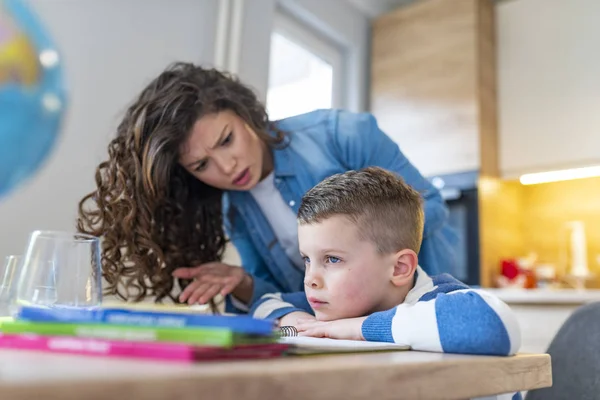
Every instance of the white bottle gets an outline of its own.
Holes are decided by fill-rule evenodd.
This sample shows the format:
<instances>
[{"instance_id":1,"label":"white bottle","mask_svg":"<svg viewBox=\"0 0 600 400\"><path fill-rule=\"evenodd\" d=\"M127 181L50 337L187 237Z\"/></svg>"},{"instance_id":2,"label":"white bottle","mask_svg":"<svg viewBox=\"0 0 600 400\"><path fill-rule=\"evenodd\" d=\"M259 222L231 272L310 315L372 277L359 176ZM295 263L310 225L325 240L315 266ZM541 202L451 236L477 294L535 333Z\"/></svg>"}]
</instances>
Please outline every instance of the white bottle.
<instances>
[{"instance_id":1,"label":"white bottle","mask_svg":"<svg viewBox=\"0 0 600 400\"><path fill-rule=\"evenodd\" d=\"M570 243L570 253L571 257L570 268L570 273L573 277L580 278L585 278L589 277L590 273L587 262L587 245L585 231L585 224L581 221L571 221L566 224L571 228Z\"/></svg>"}]
</instances>

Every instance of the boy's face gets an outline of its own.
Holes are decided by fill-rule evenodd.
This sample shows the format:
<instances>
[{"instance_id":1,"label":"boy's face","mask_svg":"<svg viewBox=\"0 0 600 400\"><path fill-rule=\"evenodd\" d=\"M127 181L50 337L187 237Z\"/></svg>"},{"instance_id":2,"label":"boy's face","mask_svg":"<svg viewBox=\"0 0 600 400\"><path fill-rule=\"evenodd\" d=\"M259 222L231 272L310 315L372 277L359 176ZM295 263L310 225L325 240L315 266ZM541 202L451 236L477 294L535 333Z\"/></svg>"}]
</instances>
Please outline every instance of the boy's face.
<instances>
[{"instance_id":1,"label":"boy's face","mask_svg":"<svg viewBox=\"0 0 600 400\"><path fill-rule=\"evenodd\" d=\"M307 224L300 224L298 233L300 251L305 260L306 270L304 282L307 298L318 320L324 321L363 316L379 310L386 300L386 296L395 287L391 281L396 258L394 253L386 255L379 254L375 246L370 240L361 240L357 226L344 216L333 216L319 223Z\"/></svg>"}]
</instances>

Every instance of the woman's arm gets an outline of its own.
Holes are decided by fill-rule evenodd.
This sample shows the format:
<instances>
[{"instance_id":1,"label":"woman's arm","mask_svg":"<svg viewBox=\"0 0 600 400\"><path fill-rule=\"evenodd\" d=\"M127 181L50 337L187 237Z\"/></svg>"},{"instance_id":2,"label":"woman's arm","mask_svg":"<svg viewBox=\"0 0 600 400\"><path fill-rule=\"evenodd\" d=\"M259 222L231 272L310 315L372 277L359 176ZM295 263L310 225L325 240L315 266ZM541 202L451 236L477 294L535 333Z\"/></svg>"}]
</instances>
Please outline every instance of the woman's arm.
<instances>
[{"instance_id":1,"label":"woman's arm","mask_svg":"<svg viewBox=\"0 0 600 400\"><path fill-rule=\"evenodd\" d=\"M245 311L253 304L264 295L268 293L273 293L282 291L283 290L275 285L271 276L254 246L249 237L237 233L231 240L241 259L242 266L251 279L249 285L243 284L232 293L236 300L240 301L247 307L240 307L239 302L232 300L234 305L239 309Z\"/></svg>"},{"instance_id":2,"label":"woman's arm","mask_svg":"<svg viewBox=\"0 0 600 400\"><path fill-rule=\"evenodd\" d=\"M241 217L229 212L230 206L226 200L224 203L224 225L225 231L231 242L236 249L240 257L242 266L247 273L250 279L247 279L243 282L233 291L231 296L226 296L226 310L229 312L247 312L252 304L253 304L265 294L270 293L281 292L282 288L278 287L252 241L249 233Z\"/></svg>"},{"instance_id":3,"label":"woman's arm","mask_svg":"<svg viewBox=\"0 0 600 400\"><path fill-rule=\"evenodd\" d=\"M238 219L236 224L232 225L230 220L225 218L225 232L236 249L241 259L242 267L230 265L220 262L212 262L189 268L180 268L174 271L173 276L193 281L180 294L179 301L191 304L199 303L204 304L219 294L225 297L225 311L229 313L245 313L249 311L251 305L265 294L283 291L278 286L255 248L241 219Z\"/></svg>"}]
</instances>

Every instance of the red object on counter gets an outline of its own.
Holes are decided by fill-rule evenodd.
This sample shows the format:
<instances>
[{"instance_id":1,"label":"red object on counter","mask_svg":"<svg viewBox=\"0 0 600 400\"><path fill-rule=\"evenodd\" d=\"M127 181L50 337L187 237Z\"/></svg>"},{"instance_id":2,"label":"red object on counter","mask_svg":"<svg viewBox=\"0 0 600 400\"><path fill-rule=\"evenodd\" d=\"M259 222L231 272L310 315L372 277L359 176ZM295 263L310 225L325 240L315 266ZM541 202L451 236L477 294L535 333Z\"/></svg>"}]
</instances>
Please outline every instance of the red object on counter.
<instances>
[{"instance_id":1,"label":"red object on counter","mask_svg":"<svg viewBox=\"0 0 600 400\"><path fill-rule=\"evenodd\" d=\"M518 265L516 260L512 259L506 259L501 261L501 274L510 280L512 280L517 277L520 273L520 269Z\"/></svg>"},{"instance_id":2,"label":"red object on counter","mask_svg":"<svg viewBox=\"0 0 600 400\"><path fill-rule=\"evenodd\" d=\"M501 269L500 274L506 279L506 284L515 284L525 289L532 289L537 287L537 280L533 269L525 268L521 267L516 259L505 259L501 261ZM518 279L521 283L517 282Z\"/></svg>"}]
</instances>

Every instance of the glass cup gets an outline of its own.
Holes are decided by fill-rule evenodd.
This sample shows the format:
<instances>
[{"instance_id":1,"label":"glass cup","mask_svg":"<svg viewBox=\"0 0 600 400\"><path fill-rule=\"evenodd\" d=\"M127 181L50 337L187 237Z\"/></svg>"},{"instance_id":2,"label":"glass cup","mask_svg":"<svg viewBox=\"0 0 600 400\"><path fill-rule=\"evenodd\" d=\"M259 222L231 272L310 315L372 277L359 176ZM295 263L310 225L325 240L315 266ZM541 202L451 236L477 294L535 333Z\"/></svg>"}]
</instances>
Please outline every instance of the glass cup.
<instances>
[{"instance_id":1,"label":"glass cup","mask_svg":"<svg viewBox=\"0 0 600 400\"><path fill-rule=\"evenodd\" d=\"M102 296L101 281L100 247L98 238L90 235L76 233L49 231L35 231L30 236L26 251L23 257L19 276L11 303L11 309L13 316L17 313L20 306L24 305L45 307L54 306L87 307L100 305Z\"/></svg>"},{"instance_id":2,"label":"glass cup","mask_svg":"<svg viewBox=\"0 0 600 400\"><path fill-rule=\"evenodd\" d=\"M6 257L4 265L2 269L0 269L0 317L10 316L10 311L9 307L11 303L12 298L18 277L18 273L20 270L20 264L22 260L22 256L16 255L11 255Z\"/></svg>"}]
</instances>

